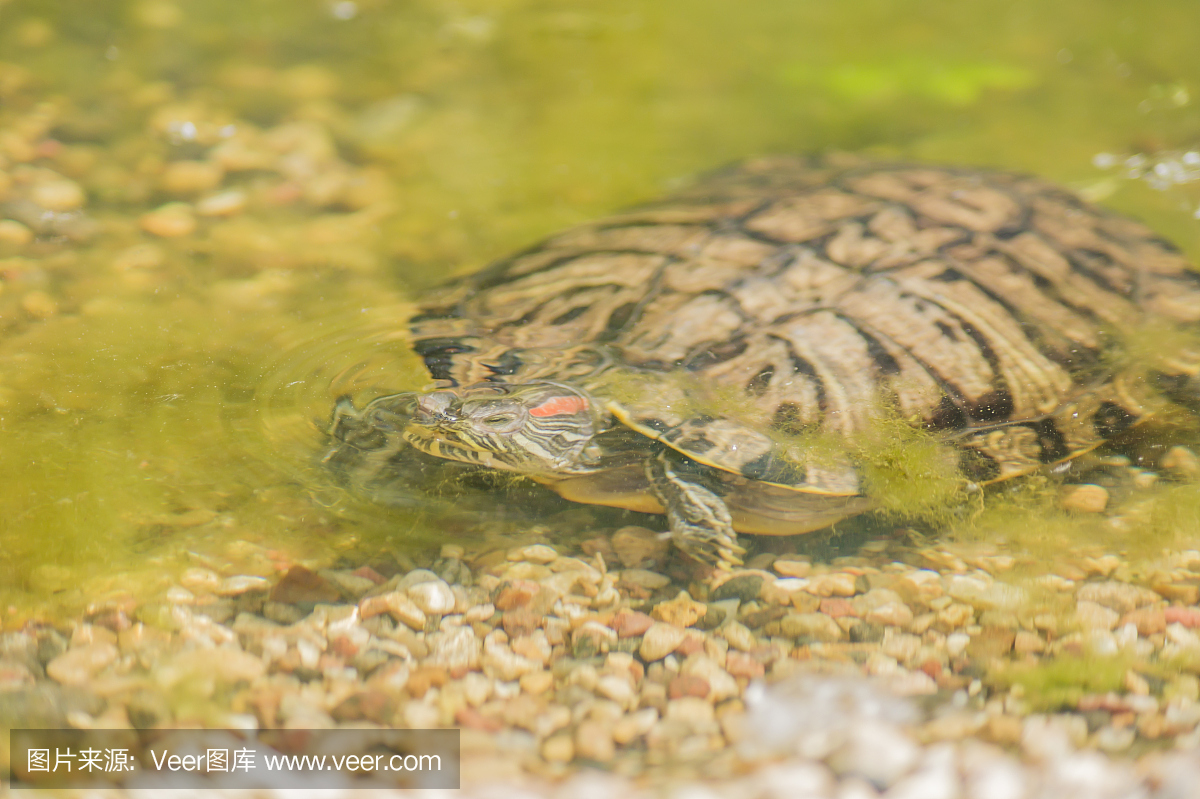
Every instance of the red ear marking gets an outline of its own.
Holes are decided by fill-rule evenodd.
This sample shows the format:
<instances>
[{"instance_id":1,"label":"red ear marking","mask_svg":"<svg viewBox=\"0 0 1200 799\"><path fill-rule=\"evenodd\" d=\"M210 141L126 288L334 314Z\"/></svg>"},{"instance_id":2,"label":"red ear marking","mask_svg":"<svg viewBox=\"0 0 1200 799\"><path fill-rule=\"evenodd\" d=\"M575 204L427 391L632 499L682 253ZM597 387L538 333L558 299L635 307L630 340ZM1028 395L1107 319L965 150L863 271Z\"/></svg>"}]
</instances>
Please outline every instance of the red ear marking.
<instances>
[{"instance_id":1,"label":"red ear marking","mask_svg":"<svg viewBox=\"0 0 1200 799\"><path fill-rule=\"evenodd\" d=\"M588 409L589 405L585 398L574 396L561 396L552 398L529 410L530 416L541 417L575 414Z\"/></svg>"}]
</instances>

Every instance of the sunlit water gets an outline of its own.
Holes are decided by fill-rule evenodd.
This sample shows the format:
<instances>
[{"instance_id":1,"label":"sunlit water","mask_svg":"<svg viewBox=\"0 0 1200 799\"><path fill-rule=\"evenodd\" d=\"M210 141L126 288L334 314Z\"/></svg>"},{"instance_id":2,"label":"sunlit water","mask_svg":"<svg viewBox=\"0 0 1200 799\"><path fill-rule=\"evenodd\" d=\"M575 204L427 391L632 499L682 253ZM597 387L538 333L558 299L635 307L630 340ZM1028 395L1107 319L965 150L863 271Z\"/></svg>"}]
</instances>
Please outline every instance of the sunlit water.
<instances>
[{"instance_id":1,"label":"sunlit water","mask_svg":"<svg viewBox=\"0 0 1200 799\"><path fill-rule=\"evenodd\" d=\"M349 491L320 466L325 423L335 398L420 388L427 378L407 348L403 319L421 290L577 221L659 195L690 175L752 154L837 149L1040 173L1146 221L1193 256L1200 256L1200 185L1193 160L1200 137L1200 60L1189 2L840 2L679 0L583 2L171 2L0 2L0 165L14 193L48 168L84 189L84 212L99 225L88 240L0 238L0 625L156 593L185 565L198 563L263 575L297 559L316 565L408 558L456 535L489 536L482 485L453 514L436 501L373 503ZM170 201L194 203L229 189L243 192L244 208L200 216L191 232L167 236L140 217ZM585 529L571 509L549 503L546 517L531 511L544 497L497 486L494 518ZM172 161L209 161L222 142L262 141L275 161L246 166L227 147L222 175L165 178Z\"/></svg>"}]
</instances>

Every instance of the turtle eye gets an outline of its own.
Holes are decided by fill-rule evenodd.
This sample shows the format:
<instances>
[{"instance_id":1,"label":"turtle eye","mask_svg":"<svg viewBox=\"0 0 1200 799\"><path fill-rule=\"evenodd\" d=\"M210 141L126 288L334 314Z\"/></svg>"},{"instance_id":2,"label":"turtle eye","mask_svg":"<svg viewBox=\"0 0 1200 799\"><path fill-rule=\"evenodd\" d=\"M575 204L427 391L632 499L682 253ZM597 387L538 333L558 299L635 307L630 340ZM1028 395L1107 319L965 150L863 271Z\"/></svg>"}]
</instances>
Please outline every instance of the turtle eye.
<instances>
[{"instance_id":1,"label":"turtle eye","mask_svg":"<svg viewBox=\"0 0 1200 799\"><path fill-rule=\"evenodd\" d=\"M509 424L516 420L516 416L509 414L498 414L485 418L483 421L484 424L491 427L501 427Z\"/></svg>"}]
</instances>

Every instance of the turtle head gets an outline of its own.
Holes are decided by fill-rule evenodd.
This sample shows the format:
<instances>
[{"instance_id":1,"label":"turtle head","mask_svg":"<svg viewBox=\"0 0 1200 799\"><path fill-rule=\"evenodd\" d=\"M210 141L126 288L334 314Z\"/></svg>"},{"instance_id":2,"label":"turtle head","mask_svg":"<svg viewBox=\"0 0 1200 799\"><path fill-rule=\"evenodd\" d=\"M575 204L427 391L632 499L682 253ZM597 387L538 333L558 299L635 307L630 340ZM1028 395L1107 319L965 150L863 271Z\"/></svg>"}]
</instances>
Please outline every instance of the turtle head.
<instances>
[{"instance_id":1,"label":"turtle head","mask_svg":"<svg viewBox=\"0 0 1200 799\"><path fill-rule=\"evenodd\" d=\"M583 392L557 383L533 382L522 384L481 383L461 388L437 390L417 396L409 422L403 434L406 441L421 451L443 458L529 474L573 473L586 466L585 451L599 427L591 399Z\"/></svg>"}]
</instances>

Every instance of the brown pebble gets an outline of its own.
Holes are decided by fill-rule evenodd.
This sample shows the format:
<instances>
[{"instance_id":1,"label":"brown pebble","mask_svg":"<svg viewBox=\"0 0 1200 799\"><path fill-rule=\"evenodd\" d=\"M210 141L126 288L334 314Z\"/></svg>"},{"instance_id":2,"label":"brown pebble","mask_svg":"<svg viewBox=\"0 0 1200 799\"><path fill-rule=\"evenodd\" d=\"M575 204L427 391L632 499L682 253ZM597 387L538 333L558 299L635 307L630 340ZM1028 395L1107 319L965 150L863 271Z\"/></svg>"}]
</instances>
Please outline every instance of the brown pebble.
<instances>
[{"instance_id":1,"label":"brown pebble","mask_svg":"<svg viewBox=\"0 0 1200 799\"><path fill-rule=\"evenodd\" d=\"M312 603L331 603L340 601L341 595L337 588L323 577L300 565L291 567L281 580L271 590L269 596L271 601L287 604Z\"/></svg>"},{"instance_id":2,"label":"brown pebble","mask_svg":"<svg viewBox=\"0 0 1200 799\"><path fill-rule=\"evenodd\" d=\"M1079 513L1099 513L1104 511L1108 504L1109 495L1107 490L1101 486L1088 484L1065 486L1060 497L1060 506L1069 511Z\"/></svg>"},{"instance_id":3,"label":"brown pebble","mask_svg":"<svg viewBox=\"0 0 1200 799\"><path fill-rule=\"evenodd\" d=\"M527 605L540 590L540 584L529 580L517 579L502 583L495 593L493 602L497 609L506 611Z\"/></svg>"},{"instance_id":4,"label":"brown pebble","mask_svg":"<svg viewBox=\"0 0 1200 799\"><path fill-rule=\"evenodd\" d=\"M11 245L22 246L31 242L34 237L32 230L23 224L14 220L0 220L0 242L6 243Z\"/></svg>"},{"instance_id":5,"label":"brown pebble","mask_svg":"<svg viewBox=\"0 0 1200 799\"><path fill-rule=\"evenodd\" d=\"M1190 629L1200 628L1200 609L1188 607L1167 607L1164 612L1164 618L1167 624L1175 623L1179 623Z\"/></svg>"},{"instance_id":6,"label":"brown pebble","mask_svg":"<svg viewBox=\"0 0 1200 799\"><path fill-rule=\"evenodd\" d=\"M432 687L443 687L449 678L448 670L443 667L435 666L423 666L410 673L406 688L415 697L422 697Z\"/></svg>"},{"instance_id":7,"label":"brown pebble","mask_svg":"<svg viewBox=\"0 0 1200 799\"><path fill-rule=\"evenodd\" d=\"M168 203L140 217L139 224L143 230L154 235L165 238L186 236L194 232L196 228L196 220L189 205L185 203Z\"/></svg>"},{"instance_id":8,"label":"brown pebble","mask_svg":"<svg viewBox=\"0 0 1200 799\"><path fill-rule=\"evenodd\" d=\"M512 637L527 635L540 626L543 617L524 608L516 608L504 612L501 618L501 624L506 633Z\"/></svg>"},{"instance_id":9,"label":"brown pebble","mask_svg":"<svg viewBox=\"0 0 1200 799\"><path fill-rule=\"evenodd\" d=\"M1164 632L1167 624L1166 617L1163 609L1147 607L1128 612L1122 616L1118 624L1122 626L1129 623L1133 623L1142 637Z\"/></svg>"},{"instance_id":10,"label":"brown pebble","mask_svg":"<svg viewBox=\"0 0 1200 799\"><path fill-rule=\"evenodd\" d=\"M1167 600L1185 605L1194 605L1200 602L1200 586L1184 583L1161 583L1150 586L1154 591Z\"/></svg>"},{"instance_id":11,"label":"brown pebble","mask_svg":"<svg viewBox=\"0 0 1200 799\"><path fill-rule=\"evenodd\" d=\"M500 732L504 727L503 721L496 718L485 716L473 708L465 707L457 709L454 716L457 724L464 728L478 730L491 733Z\"/></svg>"},{"instance_id":12,"label":"brown pebble","mask_svg":"<svg viewBox=\"0 0 1200 799\"><path fill-rule=\"evenodd\" d=\"M619 529L612 535L611 545L623 565L627 568L636 567L647 562L661 562L668 550L670 544L660 534L643 527L630 526Z\"/></svg>"},{"instance_id":13,"label":"brown pebble","mask_svg":"<svg viewBox=\"0 0 1200 799\"><path fill-rule=\"evenodd\" d=\"M685 635L683 639L673 652L684 657L685 657L705 651L705 639L703 635L696 634L693 632Z\"/></svg>"},{"instance_id":14,"label":"brown pebble","mask_svg":"<svg viewBox=\"0 0 1200 799\"><path fill-rule=\"evenodd\" d=\"M819 606L819 612L834 618L846 616L857 617L859 615L852 602L843 598L827 598L821 600Z\"/></svg>"},{"instance_id":15,"label":"brown pebble","mask_svg":"<svg viewBox=\"0 0 1200 799\"><path fill-rule=\"evenodd\" d=\"M708 681L701 677L692 675L681 675L672 679L668 685L668 698L673 699L684 697L697 697L704 698L710 693L710 686Z\"/></svg>"},{"instance_id":16,"label":"brown pebble","mask_svg":"<svg viewBox=\"0 0 1200 799\"><path fill-rule=\"evenodd\" d=\"M762 678L765 673L765 665L749 654L736 651L731 651L727 654L725 667L729 674L735 677L743 677L751 679Z\"/></svg>"},{"instance_id":17,"label":"brown pebble","mask_svg":"<svg viewBox=\"0 0 1200 799\"><path fill-rule=\"evenodd\" d=\"M165 167L160 179L161 186L167 193L183 196L191 196L212 190L220 184L225 172L220 165L214 162L181 160L168 163Z\"/></svg>"},{"instance_id":18,"label":"brown pebble","mask_svg":"<svg viewBox=\"0 0 1200 799\"><path fill-rule=\"evenodd\" d=\"M609 624L617 633L619 638L627 638L642 635L654 624L653 618L646 614L625 608L618 611Z\"/></svg>"},{"instance_id":19,"label":"brown pebble","mask_svg":"<svg viewBox=\"0 0 1200 799\"><path fill-rule=\"evenodd\" d=\"M370 580L377 585L383 584L386 580L385 578L369 566L363 566L351 572L352 575L365 578Z\"/></svg>"}]
</instances>

